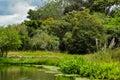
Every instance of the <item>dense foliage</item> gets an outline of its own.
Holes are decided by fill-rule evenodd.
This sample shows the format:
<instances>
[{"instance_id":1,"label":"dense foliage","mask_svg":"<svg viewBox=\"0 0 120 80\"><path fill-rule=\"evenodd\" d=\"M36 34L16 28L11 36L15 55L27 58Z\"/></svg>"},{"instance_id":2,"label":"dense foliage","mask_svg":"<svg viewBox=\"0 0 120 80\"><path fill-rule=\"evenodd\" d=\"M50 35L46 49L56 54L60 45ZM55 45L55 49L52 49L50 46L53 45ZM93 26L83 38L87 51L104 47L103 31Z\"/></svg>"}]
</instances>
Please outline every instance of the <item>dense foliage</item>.
<instances>
[{"instance_id":1,"label":"dense foliage","mask_svg":"<svg viewBox=\"0 0 120 80\"><path fill-rule=\"evenodd\" d=\"M48 33L42 32L40 33L38 33L32 37L30 41L30 46L31 44L32 49L37 50L58 50L59 42L57 37L46 34Z\"/></svg>"},{"instance_id":2,"label":"dense foliage","mask_svg":"<svg viewBox=\"0 0 120 80\"><path fill-rule=\"evenodd\" d=\"M0 57L6 57L8 52L8 51L13 50L14 50L20 47L21 43L21 41L17 31L13 28L8 28L10 27L6 28L0 27Z\"/></svg>"},{"instance_id":3,"label":"dense foliage","mask_svg":"<svg viewBox=\"0 0 120 80\"><path fill-rule=\"evenodd\" d=\"M119 38L120 32L120 6L119 8L120 1L118 0L85 0L87 1L81 0L49 0L48 2L34 10L30 10L29 9L27 18L30 20L26 20L20 24L12 25L11 25L7 28L0 28L0 39L1 37L0 44L0 51L1 53L6 52L12 49L25 50L53 50L66 51L73 54L77 53L78 54L83 54L90 53L94 52L98 50L102 50L105 48L109 48L113 49L120 46L120 36Z\"/></svg>"},{"instance_id":4,"label":"dense foliage","mask_svg":"<svg viewBox=\"0 0 120 80\"><path fill-rule=\"evenodd\" d=\"M82 58L77 58L77 57L73 59L66 59L61 61L61 63L60 68L63 73L72 74L78 74L82 77L89 77L91 79L100 79L105 80L103 79L114 80L119 80L120 78L120 69L117 63L103 63L89 62L85 60Z\"/></svg>"},{"instance_id":5,"label":"dense foliage","mask_svg":"<svg viewBox=\"0 0 120 80\"><path fill-rule=\"evenodd\" d=\"M99 22L98 18L92 15L90 15L88 11L74 11L72 12L71 12L67 14L66 15L64 19L69 23L71 23L72 27L71 25L71 29L70 31L72 32L67 32L64 38L65 44L65 46L69 52L70 53L86 53L96 51L96 41L94 40L99 39L100 42L101 40L101 36L103 35L104 31L100 21Z\"/></svg>"}]
</instances>

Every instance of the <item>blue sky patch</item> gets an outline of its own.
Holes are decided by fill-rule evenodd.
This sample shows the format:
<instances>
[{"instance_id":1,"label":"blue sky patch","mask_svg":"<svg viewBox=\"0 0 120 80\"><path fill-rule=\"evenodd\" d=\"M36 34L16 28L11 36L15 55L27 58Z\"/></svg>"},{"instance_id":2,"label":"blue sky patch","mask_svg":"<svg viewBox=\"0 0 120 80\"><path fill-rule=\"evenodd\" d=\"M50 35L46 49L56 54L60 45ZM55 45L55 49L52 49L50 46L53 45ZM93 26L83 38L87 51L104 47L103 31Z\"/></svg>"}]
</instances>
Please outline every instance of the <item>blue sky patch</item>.
<instances>
[{"instance_id":1,"label":"blue sky patch","mask_svg":"<svg viewBox=\"0 0 120 80\"><path fill-rule=\"evenodd\" d=\"M34 9L39 6L43 4L44 3L40 0L0 0L0 26L6 26L6 25L19 23L25 20L26 18L27 20L26 15L27 17L27 11L28 13L29 9ZM42 0L44 1L46 0Z\"/></svg>"}]
</instances>

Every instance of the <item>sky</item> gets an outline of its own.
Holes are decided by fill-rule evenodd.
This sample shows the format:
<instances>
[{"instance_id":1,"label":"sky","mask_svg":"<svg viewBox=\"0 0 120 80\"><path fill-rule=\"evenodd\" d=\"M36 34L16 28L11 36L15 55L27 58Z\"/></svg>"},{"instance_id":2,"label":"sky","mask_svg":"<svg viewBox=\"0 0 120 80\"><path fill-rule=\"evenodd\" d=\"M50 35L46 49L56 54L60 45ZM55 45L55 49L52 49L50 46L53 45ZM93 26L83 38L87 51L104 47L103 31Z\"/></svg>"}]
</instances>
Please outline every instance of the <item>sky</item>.
<instances>
[{"instance_id":1,"label":"sky","mask_svg":"<svg viewBox=\"0 0 120 80\"><path fill-rule=\"evenodd\" d=\"M34 9L39 6L43 4L44 3L40 0L0 0L0 26L7 26L7 25L20 23L28 18L25 17L27 17L27 13L29 10L30 9Z\"/></svg>"}]
</instances>

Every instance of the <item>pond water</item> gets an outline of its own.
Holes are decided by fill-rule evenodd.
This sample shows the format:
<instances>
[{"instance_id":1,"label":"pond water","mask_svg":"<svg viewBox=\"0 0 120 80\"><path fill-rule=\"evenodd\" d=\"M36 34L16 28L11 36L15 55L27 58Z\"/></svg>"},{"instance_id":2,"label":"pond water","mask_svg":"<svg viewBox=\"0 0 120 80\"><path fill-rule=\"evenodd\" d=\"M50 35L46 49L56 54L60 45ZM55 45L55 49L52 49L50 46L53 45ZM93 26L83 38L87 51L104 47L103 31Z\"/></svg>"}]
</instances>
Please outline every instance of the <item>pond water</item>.
<instances>
[{"instance_id":1,"label":"pond water","mask_svg":"<svg viewBox=\"0 0 120 80\"><path fill-rule=\"evenodd\" d=\"M0 80L75 80L71 78L68 78L60 76L54 76L57 74L55 73L46 72L45 70L41 70L37 68L33 67L18 66L0 66Z\"/></svg>"}]
</instances>

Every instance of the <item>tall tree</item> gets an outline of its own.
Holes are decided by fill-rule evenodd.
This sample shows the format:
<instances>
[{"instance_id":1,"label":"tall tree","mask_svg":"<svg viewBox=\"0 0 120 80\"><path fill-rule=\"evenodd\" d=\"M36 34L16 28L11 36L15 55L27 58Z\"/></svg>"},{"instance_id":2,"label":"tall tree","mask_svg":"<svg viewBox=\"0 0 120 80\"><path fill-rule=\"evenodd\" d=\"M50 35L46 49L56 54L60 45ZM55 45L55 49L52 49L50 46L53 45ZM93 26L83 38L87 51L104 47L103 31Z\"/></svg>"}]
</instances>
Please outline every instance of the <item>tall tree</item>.
<instances>
[{"instance_id":1,"label":"tall tree","mask_svg":"<svg viewBox=\"0 0 120 80\"><path fill-rule=\"evenodd\" d=\"M11 28L7 27L9 28L4 28L0 27L0 57L6 57L8 52L8 51L16 49L20 47L21 41L17 31L15 29Z\"/></svg>"},{"instance_id":2,"label":"tall tree","mask_svg":"<svg viewBox=\"0 0 120 80\"><path fill-rule=\"evenodd\" d=\"M22 41L20 48L19 46L19 50L29 50L29 45L30 37L28 35L28 29L27 31L28 28L29 27L24 24L17 24L15 25L16 24L8 26L11 27L15 29L16 30L17 30L19 37L20 35L21 43Z\"/></svg>"},{"instance_id":3,"label":"tall tree","mask_svg":"<svg viewBox=\"0 0 120 80\"><path fill-rule=\"evenodd\" d=\"M98 12L107 13L105 14L109 13L109 11L111 8L111 6L116 5L120 5L120 0L67 0L69 4L70 3L70 5L68 5L65 9L64 13L67 13L73 10L77 10L78 11L82 10L86 8L88 8L92 11L90 12L95 12L93 11Z\"/></svg>"},{"instance_id":4,"label":"tall tree","mask_svg":"<svg viewBox=\"0 0 120 80\"><path fill-rule=\"evenodd\" d=\"M27 18L31 19L32 20L43 20L51 17L57 19L63 14L63 8L65 3L63 3L63 0L55 0L57 1L51 0L53 1L50 1L44 5L39 7L34 10L29 10Z\"/></svg>"},{"instance_id":5,"label":"tall tree","mask_svg":"<svg viewBox=\"0 0 120 80\"><path fill-rule=\"evenodd\" d=\"M43 31L38 29L36 34L32 37L30 41L31 49L36 50L58 50L59 42L59 41L58 37L51 35L49 35Z\"/></svg>"},{"instance_id":6,"label":"tall tree","mask_svg":"<svg viewBox=\"0 0 120 80\"><path fill-rule=\"evenodd\" d=\"M70 4L66 6L64 10L64 14L70 12L74 10L79 11L83 10L86 6L87 6L86 1L80 0L68 0L66 1Z\"/></svg>"},{"instance_id":7,"label":"tall tree","mask_svg":"<svg viewBox=\"0 0 120 80\"><path fill-rule=\"evenodd\" d=\"M113 6L116 7L113 5L120 5L120 1L118 0L95 0L92 4L90 8L92 10L90 11L100 12L108 14L111 10L112 5Z\"/></svg>"},{"instance_id":8,"label":"tall tree","mask_svg":"<svg viewBox=\"0 0 120 80\"><path fill-rule=\"evenodd\" d=\"M96 46L96 39L100 39L98 40L101 41L101 36L104 32L102 25L99 19L96 17L92 15L90 15L88 10L84 10L86 11L73 11L68 13L64 19L65 20L70 23L71 23L71 31L67 32L64 37L63 39L65 44L65 46L68 52L71 53L79 53L79 54L92 52L96 51L97 47Z\"/></svg>"}]
</instances>

